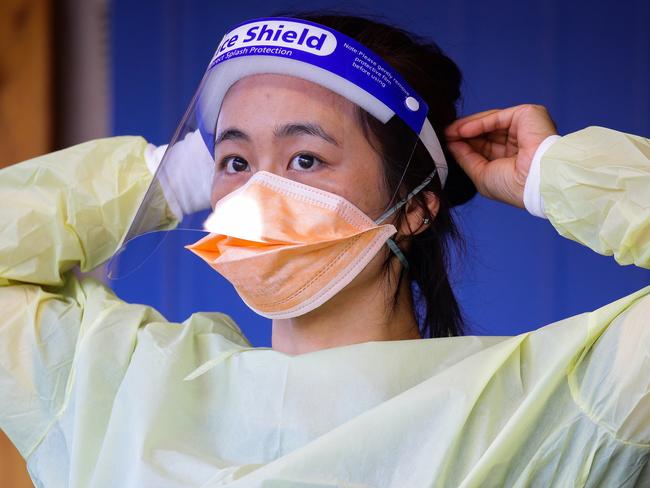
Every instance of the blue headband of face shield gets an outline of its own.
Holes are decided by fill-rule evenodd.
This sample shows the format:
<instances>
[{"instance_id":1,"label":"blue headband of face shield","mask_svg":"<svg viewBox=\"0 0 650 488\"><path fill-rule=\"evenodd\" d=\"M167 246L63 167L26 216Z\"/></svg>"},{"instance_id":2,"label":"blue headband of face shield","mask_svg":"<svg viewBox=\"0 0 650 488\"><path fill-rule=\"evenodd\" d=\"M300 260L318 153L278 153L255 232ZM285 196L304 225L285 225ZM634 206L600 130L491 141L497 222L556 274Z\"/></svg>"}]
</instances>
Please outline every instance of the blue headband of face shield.
<instances>
[{"instance_id":1,"label":"blue headband of face shield","mask_svg":"<svg viewBox=\"0 0 650 488\"><path fill-rule=\"evenodd\" d=\"M448 166L438 138L427 117L428 107L426 103L393 68L378 55L348 36L321 25L299 19L287 18L262 18L246 22L235 27L224 36L208 66L197 103L198 128L210 154L214 154L215 128L222 102L229 88L240 79L255 74L281 74L293 76L321 85L355 103L384 124L395 115L409 126L432 157L443 187L448 173Z\"/></svg>"}]
</instances>

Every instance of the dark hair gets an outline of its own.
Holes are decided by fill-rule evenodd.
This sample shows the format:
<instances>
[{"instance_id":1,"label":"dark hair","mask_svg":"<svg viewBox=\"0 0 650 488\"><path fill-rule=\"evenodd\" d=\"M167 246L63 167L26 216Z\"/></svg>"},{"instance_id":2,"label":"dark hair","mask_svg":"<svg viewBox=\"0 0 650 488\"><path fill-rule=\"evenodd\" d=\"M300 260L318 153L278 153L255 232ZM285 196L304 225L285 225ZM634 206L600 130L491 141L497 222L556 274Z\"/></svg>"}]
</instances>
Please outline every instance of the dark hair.
<instances>
[{"instance_id":1,"label":"dark hair","mask_svg":"<svg viewBox=\"0 0 650 488\"><path fill-rule=\"evenodd\" d=\"M431 224L417 235L401 237L397 242L404 251L409 264L407 274L414 296L415 315L418 319L421 337L440 337L464 335L464 320L449 280L448 270L451 245L455 244L462 249L463 244L450 212L451 207L464 203L476 195L476 189L447 148L443 129L457 118L456 104L460 97L461 72L455 63L434 43L395 27L367 18L330 12L290 14L286 16L308 20L331 28L355 39L379 55L402 75L427 103L429 107L428 117L439 139L449 166L449 173L443 190L437 176L424 190L435 194L439 200L439 209L435 218L429 211L422 192L413 199ZM402 199L434 170L434 161L421 143L417 145L410 162L404 159L404 154L410 154L414 144L413 132L396 116L385 125L360 108L361 121L369 140L379 145L378 151L383 157L386 182L391 193ZM406 210L404 206L397 217L397 226L405 219ZM398 282L393 300L397 302L400 287ZM391 252L385 266L387 270L394 256ZM399 281L405 278L403 269Z\"/></svg>"}]
</instances>

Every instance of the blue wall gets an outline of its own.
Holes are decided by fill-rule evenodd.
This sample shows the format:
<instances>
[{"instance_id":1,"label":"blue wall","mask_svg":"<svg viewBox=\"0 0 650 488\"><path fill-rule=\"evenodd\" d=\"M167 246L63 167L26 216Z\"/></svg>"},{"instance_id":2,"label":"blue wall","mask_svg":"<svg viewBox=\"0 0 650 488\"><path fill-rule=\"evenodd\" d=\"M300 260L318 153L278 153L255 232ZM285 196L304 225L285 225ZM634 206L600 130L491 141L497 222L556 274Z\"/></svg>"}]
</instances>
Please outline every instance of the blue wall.
<instances>
[{"instance_id":1,"label":"blue wall","mask_svg":"<svg viewBox=\"0 0 650 488\"><path fill-rule=\"evenodd\" d=\"M111 44L114 134L143 134L151 143L162 144L169 140L186 107L219 40L228 27L243 20L301 6L340 8L359 13L384 15L391 22L433 39L459 64L465 76L463 114L523 103L538 103L547 106L562 135L590 125L601 125L650 137L650 2L642 0L624 2L594 1L485 2L474 0L432 1L298 2L275 1L272 8L264 1L233 2L168 0L160 2L113 0L111 16ZM611 257L599 256L579 245L559 237L548 222L479 196L457 212L468 243L469 253L455 261L453 273L457 291L474 334L510 335L533 329L562 318L596 308L650 283L650 271L618 266ZM162 261L150 260L127 279L114 282L116 293L128 300L153 304L171 320L181 321L197 310L228 310L255 345L270 345L269 323L248 311L225 282L172 238L158 251Z\"/></svg>"}]
</instances>

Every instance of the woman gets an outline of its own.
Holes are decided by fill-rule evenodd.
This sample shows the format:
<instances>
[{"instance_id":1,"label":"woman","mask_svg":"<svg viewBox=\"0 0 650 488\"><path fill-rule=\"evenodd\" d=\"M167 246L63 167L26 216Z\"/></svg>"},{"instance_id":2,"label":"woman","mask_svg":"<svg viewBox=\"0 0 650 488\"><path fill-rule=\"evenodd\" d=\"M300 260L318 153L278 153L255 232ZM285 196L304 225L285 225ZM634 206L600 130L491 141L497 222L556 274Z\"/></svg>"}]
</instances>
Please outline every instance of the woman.
<instances>
[{"instance_id":1,"label":"woman","mask_svg":"<svg viewBox=\"0 0 650 488\"><path fill-rule=\"evenodd\" d=\"M151 180L145 140L126 137L94 141L24 163L0 172L0 190L7 205L2 214L0 305L5 312L0 333L1 426L27 459L32 477L38 486L588 486L641 486L650 479L650 409L648 389L648 288L598 310L515 337L463 337L460 314L444 271L447 235L454 235L448 208L471 197L473 188L453 161L452 153L481 194L547 215L558 231L603 253L614 253L620 262L649 266L647 140L596 127L558 139L552 122L542 107L522 106L478 114L453 122L460 75L449 58L391 28L356 18L319 17L320 27L290 19L247 22L245 31L297 43L299 28L327 30L305 35L316 48L341 31L383 56L416 89L401 116L381 118L381 107L341 87L292 74L240 71L224 85L222 98L201 90L186 134L170 147L132 230L173 225L201 194L195 178L185 194L176 185L183 176L172 177L197 134L211 150L217 167L210 186L215 218L206 224L213 232L191 248L232 281L248 305L273 318L273 349L251 348L234 323L221 314L195 314L181 325L169 323L152 308L122 302L96 280L79 281L69 270L78 262L87 271L115 252ZM341 245L352 273L334 273L335 293L321 288L285 308L284 283L301 286L302 267L283 268L301 258L308 265L322 251ZM414 131L406 110L416 111L428 103L428 119L440 142ZM224 39L213 62L239 47L236 28ZM332 213L294 211L304 203L332 202ZM633 176L610 182L622 160ZM331 231L352 215L354 229ZM245 67L255 64L248 51L238 51ZM244 214L244 196L254 203L254 212ZM427 302L421 321L417 304ZM378 66L371 52L367 66Z\"/></svg>"}]
</instances>

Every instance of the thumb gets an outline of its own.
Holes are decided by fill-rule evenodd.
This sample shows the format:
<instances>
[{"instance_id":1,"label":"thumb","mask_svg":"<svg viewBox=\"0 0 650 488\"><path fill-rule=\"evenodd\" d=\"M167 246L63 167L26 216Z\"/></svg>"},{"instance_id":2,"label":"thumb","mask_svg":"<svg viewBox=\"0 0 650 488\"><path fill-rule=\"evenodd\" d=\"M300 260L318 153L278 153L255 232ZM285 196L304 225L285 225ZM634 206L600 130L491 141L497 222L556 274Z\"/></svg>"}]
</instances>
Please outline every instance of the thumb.
<instances>
[{"instance_id":1,"label":"thumb","mask_svg":"<svg viewBox=\"0 0 650 488\"><path fill-rule=\"evenodd\" d=\"M456 160L463 170L470 178L475 185L479 187L480 176L488 162L486 158L475 150L471 145L463 141L448 141L448 147Z\"/></svg>"}]
</instances>

